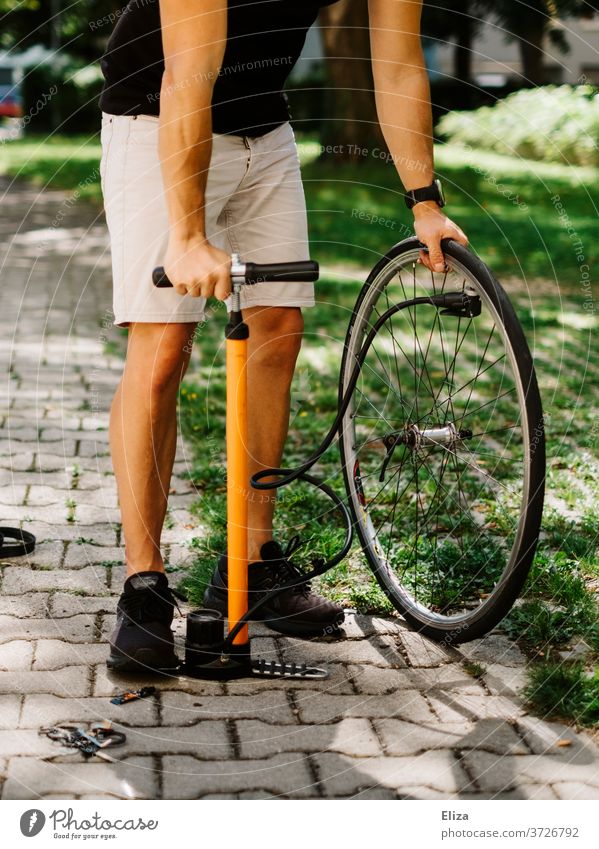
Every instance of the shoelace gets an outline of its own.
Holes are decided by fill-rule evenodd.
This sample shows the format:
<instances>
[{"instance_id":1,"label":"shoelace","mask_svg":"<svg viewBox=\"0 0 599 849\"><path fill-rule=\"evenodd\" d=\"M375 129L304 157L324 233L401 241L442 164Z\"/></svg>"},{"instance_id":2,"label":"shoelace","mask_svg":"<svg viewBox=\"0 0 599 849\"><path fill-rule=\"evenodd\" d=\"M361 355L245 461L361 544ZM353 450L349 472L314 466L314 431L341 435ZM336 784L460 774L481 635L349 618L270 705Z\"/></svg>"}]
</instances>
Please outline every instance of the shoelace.
<instances>
[{"instance_id":1,"label":"shoelace","mask_svg":"<svg viewBox=\"0 0 599 849\"><path fill-rule=\"evenodd\" d=\"M300 581L304 575L301 568L288 559L297 549L306 544L301 539L298 535L294 535L288 542L285 548L282 552L281 558L267 562L273 569L275 580L279 583L284 583L294 578ZM311 582L300 582L289 590L293 592L302 595L306 598L310 595L311 589Z\"/></svg>"},{"instance_id":2,"label":"shoelace","mask_svg":"<svg viewBox=\"0 0 599 849\"><path fill-rule=\"evenodd\" d=\"M170 621L172 614L171 608L175 606L181 612L171 589L167 587L165 591L159 592L155 588L139 589L122 596L120 603L121 608L129 620L139 623L151 621Z\"/></svg>"}]
</instances>

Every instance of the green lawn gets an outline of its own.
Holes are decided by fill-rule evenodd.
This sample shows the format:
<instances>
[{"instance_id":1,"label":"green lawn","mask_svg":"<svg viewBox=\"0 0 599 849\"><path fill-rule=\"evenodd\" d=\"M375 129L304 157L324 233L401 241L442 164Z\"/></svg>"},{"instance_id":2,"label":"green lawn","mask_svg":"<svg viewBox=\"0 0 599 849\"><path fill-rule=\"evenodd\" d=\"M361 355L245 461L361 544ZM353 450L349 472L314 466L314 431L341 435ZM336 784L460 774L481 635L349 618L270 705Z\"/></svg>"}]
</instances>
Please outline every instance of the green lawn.
<instances>
[{"instance_id":1,"label":"green lawn","mask_svg":"<svg viewBox=\"0 0 599 849\"><path fill-rule=\"evenodd\" d=\"M16 177L29 180L40 186L57 189L64 189L70 192L78 191L78 196L96 202L101 202L100 178L98 169L101 152L99 136L52 136L31 136L22 140L6 142L0 146L0 174Z\"/></svg>"},{"instance_id":2,"label":"green lawn","mask_svg":"<svg viewBox=\"0 0 599 849\"><path fill-rule=\"evenodd\" d=\"M592 266L599 257L599 248L595 233L598 211L593 199L599 197L599 169L579 168L518 160L503 156L479 153L475 157L457 146L437 145L436 166L446 188L448 212L466 232L473 247L498 275L516 275L526 280L540 276L551 280L576 282L581 277L574 242L577 237L581 240L586 263ZM357 166L320 162L314 159L318 149L314 143L305 142L303 175L310 218L310 230L314 257L325 263L344 262L368 267L395 242L405 237L411 230L411 214L404 206L399 179L393 167L371 158L365 159ZM571 236L556 211L555 194L559 199L574 228ZM378 223L370 223L360 212L380 216Z\"/></svg>"}]
</instances>

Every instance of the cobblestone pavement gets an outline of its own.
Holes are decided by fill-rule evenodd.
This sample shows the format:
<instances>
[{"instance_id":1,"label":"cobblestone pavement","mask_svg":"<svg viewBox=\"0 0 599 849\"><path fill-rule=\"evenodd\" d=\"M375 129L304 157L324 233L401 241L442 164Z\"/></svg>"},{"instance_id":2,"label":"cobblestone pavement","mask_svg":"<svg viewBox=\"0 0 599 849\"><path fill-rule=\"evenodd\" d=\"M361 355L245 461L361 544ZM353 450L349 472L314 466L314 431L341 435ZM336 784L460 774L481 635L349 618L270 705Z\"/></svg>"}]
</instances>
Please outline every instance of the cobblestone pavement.
<instances>
[{"instance_id":1,"label":"cobblestone pavement","mask_svg":"<svg viewBox=\"0 0 599 849\"><path fill-rule=\"evenodd\" d=\"M109 262L104 222L72 196L12 185L1 181L2 209L0 347L7 376L1 385L0 524L22 524L38 536L33 556L3 561L0 612L0 764L3 798L284 798L599 799L599 750L589 735L528 715L518 694L524 680L525 660L517 648L498 632L455 649L444 649L410 631L401 621L349 615L345 640L303 643L256 629L255 649L267 657L303 658L328 665L330 679L305 685L251 680L224 684L177 679L159 685L156 697L116 707L108 698L123 688L123 680L110 679L105 668L106 645L123 576L120 525L108 447L107 412L122 366L121 357L107 353L120 337L111 326ZM86 761L38 735L38 727L51 722L75 722L109 719L128 734L125 746L112 750L119 762ZM185 542L202 530L186 510L195 493L182 475L186 466L185 446L179 444L171 497L171 526L163 534L168 561L182 566L191 557ZM466 673L466 658L484 663L487 672L478 680ZM180 643L183 620L175 620Z\"/></svg>"}]
</instances>

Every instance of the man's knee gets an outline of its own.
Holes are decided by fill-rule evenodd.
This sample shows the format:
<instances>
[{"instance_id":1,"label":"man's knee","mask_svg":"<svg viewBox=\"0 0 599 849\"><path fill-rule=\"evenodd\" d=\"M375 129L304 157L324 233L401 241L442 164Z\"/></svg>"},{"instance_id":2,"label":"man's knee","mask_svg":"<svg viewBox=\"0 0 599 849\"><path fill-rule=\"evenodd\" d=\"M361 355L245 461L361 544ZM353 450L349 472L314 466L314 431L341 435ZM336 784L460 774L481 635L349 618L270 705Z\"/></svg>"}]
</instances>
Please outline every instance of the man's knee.
<instances>
[{"instance_id":1,"label":"man's knee","mask_svg":"<svg viewBox=\"0 0 599 849\"><path fill-rule=\"evenodd\" d=\"M252 308L247 320L250 330L250 336L252 351L252 359L260 361L261 365L268 365L279 368L288 365L293 368L300 349L304 325L303 315L299 307L274 307L260 308Z\"/></svg>"},{"instance_id":2,"label":"man's knee","mask_svg":"<svg viewBox=\"0 0 599 849\"><path fill-rule=\"evenodd\" d=\"M134 381L138 381L154 394L160 394L170 390L176 390L188 366L192 348L195 325L189 324L136 324L129 329L129 341L125 369Z\"/></svg>"}]
</instances>

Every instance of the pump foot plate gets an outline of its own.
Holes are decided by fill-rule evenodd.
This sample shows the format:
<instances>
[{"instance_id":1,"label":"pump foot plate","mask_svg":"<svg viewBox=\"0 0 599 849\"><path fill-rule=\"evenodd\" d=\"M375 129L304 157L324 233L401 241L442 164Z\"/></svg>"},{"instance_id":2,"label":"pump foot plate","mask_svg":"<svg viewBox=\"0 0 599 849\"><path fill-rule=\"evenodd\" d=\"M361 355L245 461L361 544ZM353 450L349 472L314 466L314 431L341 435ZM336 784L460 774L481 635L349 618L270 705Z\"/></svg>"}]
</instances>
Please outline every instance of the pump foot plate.
<instances>
[{"instance_id":1,"label":"pump foot plate","mask_svg":"<svg viewBox=\"0 0 599 849\"><path fill-rule=\"evenodd\" d=\"M269 661L264 658L258 658L251 661L251 672L252 676L272 678L299 679L322 679L327 678L329 674L325 669L307 666L306 663L279 663L273 660Z\"/></svg>"}]
</instances>

